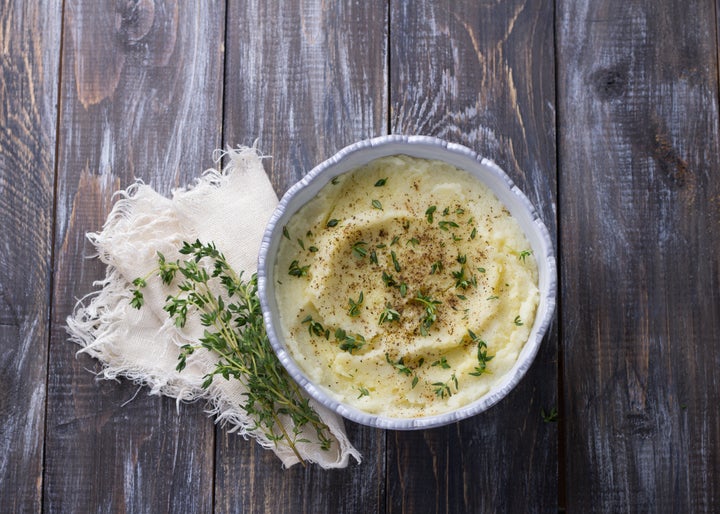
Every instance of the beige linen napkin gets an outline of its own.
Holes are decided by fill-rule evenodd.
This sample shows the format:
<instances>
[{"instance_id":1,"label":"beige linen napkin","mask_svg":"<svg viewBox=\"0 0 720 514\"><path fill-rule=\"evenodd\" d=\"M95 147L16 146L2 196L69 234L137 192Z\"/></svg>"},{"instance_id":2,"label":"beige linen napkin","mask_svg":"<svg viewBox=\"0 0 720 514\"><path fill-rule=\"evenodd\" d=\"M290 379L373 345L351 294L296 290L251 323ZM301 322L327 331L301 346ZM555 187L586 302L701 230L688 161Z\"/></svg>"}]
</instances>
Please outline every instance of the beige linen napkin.
<instances>
[{"instance_id":1,"label":"beige linen napkin","mask_svg":"<svg viewBox=\"0 0 720 514\"><path fill-rule=\"evenodd\" d=\"M204 173L191 188L174 191L171 199L161 196L149 186L138 183L119 193L122 197L114 206L101 232L88 234L100 259L108 266L105 279L95 284L101 288L79 302L66 324L70 339L83 347L80 351L100 360L103 365L99 378L113 379L121 375L148 388L150 394L166 395L179 401L207 400L209 413L232 431L255 438L263 447L272 449L288 468L299 461L288 445L275 445L259 431L251 431L254 422L241 407L245 400L243 384L237 380L225 380L217 376L208 390L201 387L205 375L214 369L217 357L206 350L197 351L187 359L187 367L181 372L176 371L180 345L195 341L204 332L197 319L189 319L184 328L176 328L162 307L171 290L154 277L143 290L145 303L140 311L130 306L132 281L149 273L157 267L157 252L162 252L169 261L180 257L178 251L183 241L214 242L236 272L243 271L246 278L256 271L258 251L265 225L277 203L277 198L263 168L260 157L255 149L243 147L224 153L229 162L222 172L211 170ZM350 455L359 462L361 457L346 436L342 419L322 406L311 400L313 406L327 425L335 439L329 452L321 449L311 428L303 436L311 443L298 443L298 450L305 461L314 462L325 468L347 467Z\"/></svg>"}]
</instances>

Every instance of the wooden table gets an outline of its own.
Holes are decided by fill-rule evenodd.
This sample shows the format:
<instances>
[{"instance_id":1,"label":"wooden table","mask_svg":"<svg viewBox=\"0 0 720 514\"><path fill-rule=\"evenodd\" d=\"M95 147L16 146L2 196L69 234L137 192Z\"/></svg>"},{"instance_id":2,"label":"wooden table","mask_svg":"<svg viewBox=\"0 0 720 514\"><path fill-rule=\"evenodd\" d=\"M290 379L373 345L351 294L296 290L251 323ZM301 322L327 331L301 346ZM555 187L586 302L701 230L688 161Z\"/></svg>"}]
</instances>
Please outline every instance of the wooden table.
<instances>
[{"instance_id":1,"label":"wooden table","mask_svg":"<svg viewBox=\"0 0 720 514\"><path fill-rule=\"evenodd\" d=\"M655 0L340 0L336 1L2 0L0 10L0 339L2 346L0 408L0 510L4 512L417 512L720 512L720 206L718 80L718 2ZM560 291L556 320L530 372L509 397L486 413L444 428L408 433L383 431L347 423L348 433L366 459L339 472L297 466L284 471L272 453L216 427L198 404L177 406L173 400L148 396L127 381L98 382L90 372L99 366L67 341L64 324L75 303L104 273L84 234L99 229L115 200L113 193L139 177L166 195L212 165L212 149L255 142L269 156L267 171L278 194L346 143L388 133L433 135L466 145L499 163L537 206L557 243Z\"/></svg>"}]
</instances>

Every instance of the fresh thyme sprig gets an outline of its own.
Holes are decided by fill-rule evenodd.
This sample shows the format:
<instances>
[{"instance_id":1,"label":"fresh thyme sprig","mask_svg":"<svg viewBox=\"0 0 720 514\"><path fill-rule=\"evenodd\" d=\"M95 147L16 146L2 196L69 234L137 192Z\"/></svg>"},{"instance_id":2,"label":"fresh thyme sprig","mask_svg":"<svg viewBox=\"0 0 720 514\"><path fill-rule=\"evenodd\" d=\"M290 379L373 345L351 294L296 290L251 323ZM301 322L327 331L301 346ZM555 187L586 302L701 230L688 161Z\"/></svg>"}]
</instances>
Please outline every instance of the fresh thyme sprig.
<instances>
[{"instance_id":1,"label":"fresh thyme sprig","mask_svg":"<svg viewBox=\"0 0 720 514\"><path fill-rule=\"evenodd\" d=\"M450 384L454 384L456 394L459 388L458 380L454 372L450 378L447 382L435 382L431 384L434 386L434 392L439 398L451 397L453 393Z\"/></svg>"},{"instance_id":2,"label":"fresh thyme sprig","mask_svg":"<svg viewBox=\"0 0 720 514\"><path fill-rule=\"evenodd\" d=\"M421 335L426 336L428 335L428 329L434 324L437 319L437 306L442 303L441 301L432 299L429 295L426 295L419 291L412 300L422 305L424 310L423 314L421 317L421 325L420 327Z\"/></svg>"},{"instance_id":3,"label":"fresh thyme sprig","mask_svg":"<svg viewBox=\"0 0 720 514\"><path fill-rule=\"evenodd\" d=\"M485 341L481 339L472 331L468 328L468 334L471 340L477 343L478 347L477 354L478 363L473 372L468 373L473 376L480 376L486 373L490 373L487 369L487 363L495 357L493 356L487 356L487 345Z\"/></svg>"},{"instance_id":4,"label":"fresh thyme sprig","mask_svg":"<svg viewBox=\"0 0 720 514\"><path fill-rule=\"evenodd\" d=\"M467 289L472 286L477 287L477 281L476 277L472 274L469 278L466 274L466 269L463 264L460 269L456 271L452 271L451 274L455 281L455 287L462 289Z\"/></svg>"},{"instance_id":5,"label":"fresh thyme sprig","mask_svg":"<svg viewBox=\"0 0 720 514\"><path fill-rule=\"evenodd\" d=\"M330 330L325 328L320 322L315 321L311 315L307 315L300 323L303 324L308 323L308 331L311 336L314 335L320 337L325 337L325 339L329 339Z\"/></svg>"},{"instance_id":6,"label":"fresh thyme sprig","mask_svg":"<svg viewBox=\"0 0 720 514\"><path fill-rule=\"evenodd\" d=\"M366 339L362 335L358 334L353 335L338 327L335 331L335 339L338 341L340 350L345 351L352 354L354 350L360 350L366 343Z\"/></svg>"},{"instance_id":7,"label":"fresh thyme sprig","mask_svg":"<svg viewBox=\"0 0 720 514\"><path fill-rule=\"evenodd\" d=\"M378 324L380 325L386 322L398 321L400 319L400 315L398 311L392 308L392 307L388 302L384 309L379 318Z\"/></svg>"},{"instance_id":8,"label":"fresh thyme sprig","mask_svg":"<svg viewBox=\"0 0 720 514\"><path fill-rule=\"evenodd\" d=\"M399 373L409 376L412 374L412 370L404 364L404 360L402 357L396 362L391 360L389 355L387 352L385 355L387 363L391 364Z\"/></svg>"},{"instance_id":9,"label":"fresh thyme sprig","mask_svg":"<svg viewBox=\"0 0 720 514\"><path fill-rule=\"evenodd\" d=\"M518 258L524 262L525 262L526 257L532 254L532 251L527 250L523 250L519 255Z\"/></svg>"},{"instance_id":10,"label":"fresh thyme sprig","mask_svg":"<svg viewBox=\"0 0 720 514\"><path fill-rule=\"evenodd\" d=\"M408 376L413 376L411 384L411 388L414 389L419 381L419 377L412 372L414 371L404 364L404 358L402 357L396 362L392 361L388 353L385 354L387 363L391 365L394 368L401 374ZM422 366L423 358L418 364L418 367Z\"/></svg>"},{"instance_id":11,"label":"fresh thyme sprig","mask_svg":"<svg viewBox=\"0 0 720 514\"><path fill-rule=\"evenodd\" d=\"M307 276L310 265L300 266L298 260L293 260L290 265L288 270L288 274L292 276L299 277Z\"/></svg>"},{"instance_id":12,"label":"fresh thyme sprig","mask_svg":"<svg viewBox=\"0 0 720 514\"><path fill-rule=\"evenodd\" d=\"M557 422L559 418L559 414L556 407L553 407L547 411L543 407L541 410L541 414L542 418L545 423L552 423Z\"/></svg>"},{"instance_id":13,"label":"fresh thyme sprig","mask_svg":"<svg viewBox=\"0 0 720 514\"><path fill-rule=\"evenodd\" d=\"M181 371L186 367L188 357L202 347L220 357L214 369L204 377L203 388L209 387L218 374L227 380L234 378L246 385L246 402L241 406L256 424L249 430L258 430L276 444L285 443L290 447L301 463L305 464L297 448L298 442L310 442L300 436L306 426L314 429L321 448L328 451L332 444L328 428L300 391L298 386L287 373L273 351L266 333L257 290L257 275L253 274L248 281L230 267L226 259L213 243L202 243L198 240L193 243L184 242L179 252L186 258L170 263L159 253L157 273L165 285L170 285L177 280L178 293L168 296L164 309L178 327L184 326L190 316L197 315L200 323L205 327L203 335L196 344L187 344L182 347L176 370ZM134 307L141 308L143 297L140 288L145 287L147 279L139 278L132 283L138 288L132 290ZM293 428L288 432L280 417L288 417ZM309 330L320 332L320 328L311 324Z\"/></svg>"},{"instance_id":14,"label":"fresh thyme sprig","mask_svg":"<svg viewBox=\"0 0 720 514\"><path fill-rule=\"evenodd\" d=\"M443 355L440 359L432 363L431 366L438 366L443 369L450 369L451 367L447 360L448 359L444 356Z\"/></svg>"},{"instance_id":15,"label":"fresh thyme sprig","mask_svg":"<svg viewBox=\"0 0 720 514\"><path fill-rule=\"evenodd\" d=\"M443 264L441 260L437 260L431 264L431 269L430 274L433 275L442 272L444 268Z\"/></svg>"},{"instance_id":16,"label":"fresh thyme sprig","mask_svg":"<svg viewBox=\"0 0 720 514\"><path fill-rule=\"evenodd\" d=\"M389 287L395 287L399 285L392 275L388 274L387 272L383 271L382 274L382 280L388 288Z\"/></svg>"}]
</instances>

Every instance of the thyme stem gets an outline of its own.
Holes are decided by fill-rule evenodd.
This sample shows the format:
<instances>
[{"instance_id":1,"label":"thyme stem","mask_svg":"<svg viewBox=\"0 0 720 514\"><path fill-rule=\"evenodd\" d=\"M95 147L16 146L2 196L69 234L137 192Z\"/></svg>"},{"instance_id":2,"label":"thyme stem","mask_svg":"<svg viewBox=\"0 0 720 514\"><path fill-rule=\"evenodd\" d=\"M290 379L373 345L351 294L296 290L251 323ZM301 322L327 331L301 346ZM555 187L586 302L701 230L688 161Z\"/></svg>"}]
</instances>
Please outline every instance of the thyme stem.
<instances>
[{"instance_id":1,"label":"thyme stem","mask_svg":"<svg viewBox=\"0 0 720 514\"><path fill-rule=\"evenodd\" d=\"M321 449L328 450L332 443L329 429L282 366L271 347L266 333L257 292L257 275L253 274L247 282L230 267L223 254L218 251L213 243L204 244L197 240L195 243L184 243L179 252L186 258L173 262L167 262L162 254L158 254L158 267L155 271L167 285L173 284L178 271L185 279L177 285L178 293L168 296L164 309L179 328L184 326L188 315L197 315L205 331L197 343L185 345L181 350L177 367L179 372L185 368L187 358L200 348L213 352L219 358L215 368L205 378L203 388L209 387L217 374L228 380L232 378L240 380L246 387L246 402L240 406L256 424L248 430L259 430L276 445L282 442L288 445L301 463L307 465L296 447L305 426L314 427ZM143 303L142 289L151 274L134 281L132 305L139 309ZM287 430L282 420L285 415L292 422L292 431Z\"/></svg>"}]
</instances>

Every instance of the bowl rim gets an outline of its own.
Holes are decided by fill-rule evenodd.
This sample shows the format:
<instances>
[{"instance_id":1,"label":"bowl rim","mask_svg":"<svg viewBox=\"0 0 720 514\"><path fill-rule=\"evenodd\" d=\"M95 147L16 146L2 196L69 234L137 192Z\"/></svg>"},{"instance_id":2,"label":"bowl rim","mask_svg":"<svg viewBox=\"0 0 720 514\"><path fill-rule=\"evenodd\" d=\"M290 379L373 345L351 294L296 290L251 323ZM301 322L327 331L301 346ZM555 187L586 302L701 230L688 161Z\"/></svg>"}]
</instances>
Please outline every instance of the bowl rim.
<instances>
[{"instance_id":1,"label":"bowl rim","mask_svg":"<svg viewBox=\"0 0 720 514\"><path fill-rule=\"evenodd\" d=\"M316 166L286 192L273 212L264 232L258 258L258 292L267 334L274 351L289 374L307 393L310 397L325 407L354 422L373 427L396 430L415 430L441 426L474 416L490 408L506 396L520 381L533 363L554 316L557 291L557 271L554 247L548 229L527 197L498 165L465 146L430 136L414 135L388 135L358 141L347 146ZM275 251L282 236L283 221L288 219L318 191L290 211L291 204L302 191L312 186L322 189L332 178L378 158L398 154L437 159L448 162L449 158L465 162L468 166L453 165L467 171L490 187L496 195L498 187L517 201L518 205L508 205L500 198L501 202L515 215L527 217L529 225L535 232L533 236L542 251L542 260L533 247L538 267L540 298L532 330L511 369L483 396L457 409L436 415L414 418L397 418L367 413L337 400L311 381L286 349L279 331L279 316L274 300L274 287L272 283L275 264ZM486 179L494 180L494 185L488 184ZM490 174L483 179L479 173ZM527 230L523 229L526 236L531 239ZM398 152L396 147L406 148Z\"/></svg>"}]
</instances>

